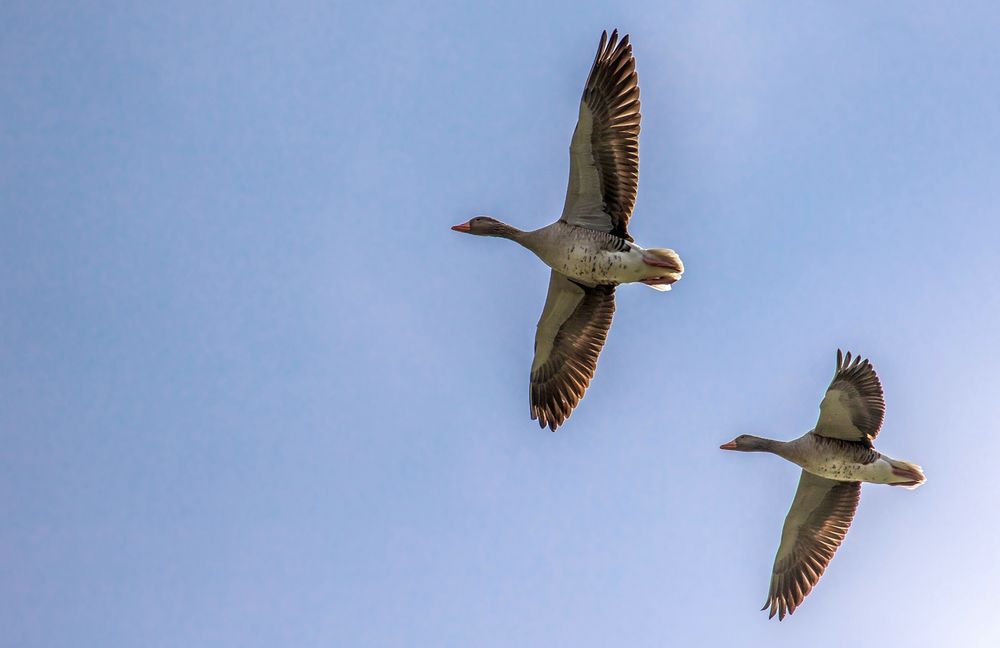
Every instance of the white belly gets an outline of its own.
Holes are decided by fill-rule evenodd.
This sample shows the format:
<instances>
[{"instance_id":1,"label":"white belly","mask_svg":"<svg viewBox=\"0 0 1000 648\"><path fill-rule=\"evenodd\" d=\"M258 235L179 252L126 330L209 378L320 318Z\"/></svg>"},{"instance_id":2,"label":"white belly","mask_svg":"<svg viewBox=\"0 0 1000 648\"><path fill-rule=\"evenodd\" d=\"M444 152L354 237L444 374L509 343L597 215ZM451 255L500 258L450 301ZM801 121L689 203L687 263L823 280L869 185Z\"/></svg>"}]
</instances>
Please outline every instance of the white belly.
<instances>
[{"instance_id":1,"label":"white belly","mask_svg":"<svg viewBox=\"0 0 1000 648\"><path fill-rule=\"evenodd\" d=\"M634 245L624 252L595 250L585 245L572 245L553 258L544 258L548 266L571 278L586 284L616 284L636 282L649 277L653 268L644 262L641 248Z\"/></svg>"},{"instance_id":2,"label":"white belly","mask_svg":"<svg viewBox=\"0 0 1000 648\"><path fill-rule=\"evenodd\" d=\"M858 481L870 483L884 484L899 480L893 477L891 466L886 460L881 458L869 464L859 464L831 458L808 466L802 466L810 473L823 477L840 481Z\"/></svg>"}]
</instances>

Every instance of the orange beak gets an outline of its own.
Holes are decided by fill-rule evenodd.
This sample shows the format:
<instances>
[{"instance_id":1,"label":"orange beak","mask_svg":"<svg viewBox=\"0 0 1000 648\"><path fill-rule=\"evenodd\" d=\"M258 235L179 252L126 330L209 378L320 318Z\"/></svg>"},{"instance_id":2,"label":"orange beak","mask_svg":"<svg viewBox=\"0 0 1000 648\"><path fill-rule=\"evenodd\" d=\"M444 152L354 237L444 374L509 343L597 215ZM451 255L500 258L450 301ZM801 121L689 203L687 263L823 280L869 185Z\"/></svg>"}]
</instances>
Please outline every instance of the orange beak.
<instances>
[{"instance_id":1,"label":"orange beak","mask_svg":"<svg viewBox=\"0 0 1000 648\"><path fill-rule=\"evenodd\" d=\"M737 449L737 445L735 440L734 440L720 446L720 449L727 450L735 450Z\"/></svg>"},{"instance_id":2,"label":"orange beak","mask_svg":"<svg viewBox=\"0 0 1000 648\"><path fill-rule=\"evenodd\" d=\"M451 227L451 229L455 231L467 233L471 231L471 227L468 221L465 223L459 224Z\"/></svg>"}]
</instances>

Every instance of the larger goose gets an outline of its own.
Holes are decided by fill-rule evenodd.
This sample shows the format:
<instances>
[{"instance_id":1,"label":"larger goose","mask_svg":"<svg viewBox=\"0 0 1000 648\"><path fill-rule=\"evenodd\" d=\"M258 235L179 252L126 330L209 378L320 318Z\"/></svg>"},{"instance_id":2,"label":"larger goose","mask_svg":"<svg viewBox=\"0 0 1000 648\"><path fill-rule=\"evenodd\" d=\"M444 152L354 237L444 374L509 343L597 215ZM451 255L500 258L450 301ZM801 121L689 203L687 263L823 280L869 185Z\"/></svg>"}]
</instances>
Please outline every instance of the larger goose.
<instances>
[{"instance_id":1,"label":"larger goose","mask_svg":"<svg viewBox=\"0 0 1000 648\"><path fill-rule=\"evenodd\" d=\"M795 611L819 580L846 535L859 503L862 482L915 488L926 480L921 467L909 462L893 459L876 451L872 444L882 425L885 409L882 385L868 359L845 357L838 349L835 375L820 405L820 415L815 428L798 439L784 442L744 434L720 447L726 450L773 453L803 467L798 488L786 518L772 572L768 597L763 609L770 609L769 619L777 613L780 620Z\"/></svg>"},{"instance_id":2,"label":"larger goose","mask_svg":"<svg viewBox=\"0 0 1000 648\"><path fill-rule=\"evenodd\" d=\"M582 95L577 125L570 146L570 173L564 208L558 221L535 231L522 231L487 216L479 216L451 228L462 233L511 239L533 252L552 269L546 302L537 327L534 358L530 375L530 413L540 426L554 430L565 421L582 398L592 378L613 317L615 286L638 281L663 292L681 277L683 265L675 251L659 248L645 249L634 243L627 226L636 198L638 176L639 94L634 58L627 34L620 41L616 30L609 36L604 31Z\"/></svg>"}]
</instances>

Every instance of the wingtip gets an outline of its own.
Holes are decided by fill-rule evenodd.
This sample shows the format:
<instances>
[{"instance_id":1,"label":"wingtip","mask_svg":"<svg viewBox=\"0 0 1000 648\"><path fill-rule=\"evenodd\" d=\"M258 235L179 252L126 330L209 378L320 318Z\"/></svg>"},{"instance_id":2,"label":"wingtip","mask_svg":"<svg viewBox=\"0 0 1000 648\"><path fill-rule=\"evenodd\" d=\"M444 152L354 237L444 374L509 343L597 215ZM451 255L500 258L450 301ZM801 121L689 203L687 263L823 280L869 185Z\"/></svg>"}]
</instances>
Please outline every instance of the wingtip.
<instances>
[{"instance_id":1,"label":"wingtip","mask_svg":"<svg viewBox=\"0 0 1000 648\"><path fill-rule=\"evenodd\" d=\"M530 416L532 420L536 421L541 429L549 428L551 432L555 432L556 430L562 422L555 419L550 419L545 413L535 406L532 406Z\"/></svg>"},{"instance_id":2,"label":"wingtip","mask_svg":"<svg viewBox=\"0 0 1000 648\"><path fill-rule=\"evenodd\" d=\"M787 616L792 614L796 607L793 601L787 601L779 595L767 600L760 611L765 611L769 609L768 620L773 619L776 615L780 622Z\"/></svg>"},{"instance_id":3,"label":"wingtip","mask_svg":"<svg viewBox=\"0 0 1000 648\"><path fill-rule=\"evenodd\" d=\"M843 352L839 347L837 350L837 371L851 368L855 366L863 366L871 363L867 358L863 358L860 354L855 354L850 351Z\"/></svg>"}]
</instances>

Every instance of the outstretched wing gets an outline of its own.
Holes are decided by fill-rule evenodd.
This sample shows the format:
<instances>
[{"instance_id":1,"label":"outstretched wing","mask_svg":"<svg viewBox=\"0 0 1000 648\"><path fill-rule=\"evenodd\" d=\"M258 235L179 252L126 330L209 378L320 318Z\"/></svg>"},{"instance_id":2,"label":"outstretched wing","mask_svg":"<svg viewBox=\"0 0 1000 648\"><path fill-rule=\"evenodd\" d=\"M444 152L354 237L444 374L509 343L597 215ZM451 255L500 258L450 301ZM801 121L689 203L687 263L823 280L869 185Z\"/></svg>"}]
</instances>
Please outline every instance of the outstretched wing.
<instances>
[{"instance_id":1,"label":"outstretched wing","mask_svg":"<svg viewBox=\"0 0 1000 648\"><path fill-rule=\"evenodd\" d=\"M885 404L881 382L869 361L858 356L852 359L849 351L845 357L838 348L836 373L820 405L820 415L814 433L822 436L863 443L869 446L878 434L884 420Z\"/></svg>"},{"instance_id":2,"label":"outstretched wing","mask_svg":"<svg viewBox=\"0 0 1000 648\"><path fill-rule=\"evenodd\" d=\"M619 41L616 29L609 38L604 31L581 101L578 121L570 147L570 174L565 204L560 221L604 232L609 232L628 240L632 240L626 228L635 203L638 179L638 137L640 128L639 93L635 63L628 35Z\"/></svg>"},{"instance_id":3,"label":"outstretched wing","mask_svg":"<svg viewBox=\"0 0 1000 648\"><path fill-rule=\"evenodd\" d=\"M770 608L769 619L777 613L780 620L795 610L818 582L845 537L855 514L860 498L861 482L842 482L824 478L802 471L797 492L785 520L780 543L774 563L767 601L762 609Z\"/></svg>"},{"instance_id":4,"label":"outstretched wing","mask_svg":"<svg viewBox=\"0 0 1000 648\"><path fill-rule=\"evenodd\" d=\"M582 398L595 372L598 358L610 328L615 307L613 286L585 287L552 270L547 298L537 329L535 341L535 354L530 377L530 406L532 419L537 419L541 427L548 427L553 431L566 420Z\"/></svg>"}]
</instances>

